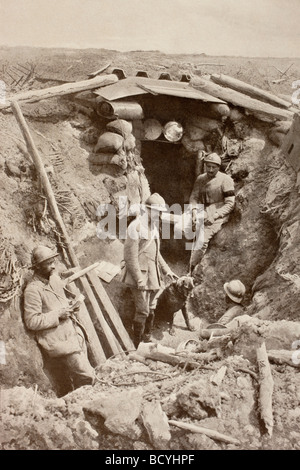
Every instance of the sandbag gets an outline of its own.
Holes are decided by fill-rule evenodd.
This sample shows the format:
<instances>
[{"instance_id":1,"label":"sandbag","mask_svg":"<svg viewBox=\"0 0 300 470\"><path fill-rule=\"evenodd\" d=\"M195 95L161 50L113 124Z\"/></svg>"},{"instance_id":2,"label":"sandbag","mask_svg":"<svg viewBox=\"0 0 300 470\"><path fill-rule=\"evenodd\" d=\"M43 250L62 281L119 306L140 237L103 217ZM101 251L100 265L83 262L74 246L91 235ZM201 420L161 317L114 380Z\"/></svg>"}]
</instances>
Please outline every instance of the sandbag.
<instances>
[{"instance_id":1,"label":"sandbag","mask_svg":"<svg viewBox=\"0 0 300 470\"><path fill-rule=\"evenodd\" d=\"M107 152L110 153L114 153L118 151L122 147L124 142L124 138L118 134L110 132L105 132L100 136L96 145L94 149L95 152L101 151L103 153Z\"/></svg>"},{"instance_id":2,"label":"sandbag","mask_svg":"<svg viewBox=\"0 0 300 470\"><path fill-rule=\"evenodd\" d=\"M217 103L210 103L208 106L210 114L214 117L218 118L221 117L228 117L230 114L230 109L228 105L227 104Z\"/></svg>"},{"instance_id":3,"label":"sandbag","mask_svg":"<svg viewBox=\"0 0 300 470\"><path fill-rule=\"evenodd\" d=\"M268 136L272 143L274 143L276 146L281 147L285 137L285 134L276 130L276 129L272 128L270 132L269 131Z\"/></svg>"},{"instance_id":4,"label":"sandbag","mask_svg":"<svg viewBox=\"0 0 300 470\"><path fill-rule=\"evenodd\" d=\"M195 153L199 151L200 150L205 150L205 148L204 144L202 140L196 140L194 141L190 139L188 135L184 135L181 142L184 147L188 152Z\"/></svg>"},{"instance_id":5,"label":"sandbag","mask_svg":"<svg viewBox=\"0 0 300 470\"><path fill-rule=\"evenodd\" d=\"M232 122L234 122L242 120L245 116L238 108L233 108L230 110L230 114L229 117Z\"/></svg>"},{"instance_id":6,"label":"sandbag","mask_svg":"<svg viewBox=\"0 0 300 470\"><path fill-rule=\"evenodd\" d=\"M123 119L119 119L112 121L107 124L106 127L108 131L116 133L126 138L132 131L132 123Z\"/></svg>"},{"instance_id":7,"label":"sandbag","mask_svg":"<svg viewBox=\"0 0 300 470\"><path fill-rule=\"evenodd\" d=\"M124 150L128 152L134 150L136 146L136 141L135 137L131 134L128 134L124 141Z\"/></svg>"},{"instance_id":8,"label":"sandbag","mask_svg":"<svg viewBox=\"0 0 300 470\"><path fill-rule=\"evenodd\" d=\"M125 152L122 151L117 154L103 153L93 154L89 156L89 162L93 164L94 165L100 165L111 164L119 166L124 170L127 168L127 160Z\"/></svg>"},{"instance_id":9,"label":"sandbag","mask_svg":"<svg viewBox=\"0 0 300 470\"><path fill-rule=\"evenodd\" d=\"M210 132L214 130L219 129L222 127L222 123L219 121L205 117L201 116L194 115L192 116L191 116L187 123L188 126L194 126L202 129L208 132Z\"/></svg>"},{"instance_id":10,"label":"sandbag","mask_svg":"<svg viewBox=\"0 0 300 470\"><path fill-rule=\"evenodd\" d=\"M189 139L193 141L198 140L202 140L208 133L208 132L198 127L193 126L189 125L191 126L186 126L186 134L188 135Z\"/></svg>"}]
</instances>

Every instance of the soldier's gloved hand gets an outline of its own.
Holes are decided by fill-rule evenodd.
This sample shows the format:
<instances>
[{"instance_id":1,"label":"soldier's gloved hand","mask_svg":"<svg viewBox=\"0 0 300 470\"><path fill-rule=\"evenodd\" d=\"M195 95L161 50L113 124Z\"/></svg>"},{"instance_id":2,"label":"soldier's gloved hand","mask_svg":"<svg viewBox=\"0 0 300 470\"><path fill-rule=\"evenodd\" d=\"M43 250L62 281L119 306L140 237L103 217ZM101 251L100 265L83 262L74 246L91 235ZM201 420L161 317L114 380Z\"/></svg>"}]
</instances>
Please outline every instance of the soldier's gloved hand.
<instances>
[{"instance_id":1,"label":"soldier's gloved hand","mask_svg":"<svg viewBox=\"0 0 300 470\"><path fill-rule=\"evenodd\" d=\"M70 317L71 313L69 308L67 307L65 308L61 308L58 312L59 319L66 319Z\"/></svg>"}]
</instances>

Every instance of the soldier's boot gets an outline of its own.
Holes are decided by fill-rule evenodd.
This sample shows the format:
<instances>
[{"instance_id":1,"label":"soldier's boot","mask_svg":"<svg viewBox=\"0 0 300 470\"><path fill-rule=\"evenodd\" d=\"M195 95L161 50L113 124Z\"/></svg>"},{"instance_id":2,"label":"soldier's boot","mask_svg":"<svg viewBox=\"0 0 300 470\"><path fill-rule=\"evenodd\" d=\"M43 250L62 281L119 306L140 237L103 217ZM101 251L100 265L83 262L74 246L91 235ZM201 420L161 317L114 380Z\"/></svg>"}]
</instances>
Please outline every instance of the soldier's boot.
<instances>
[{"instance_id":1,"label":"soldier's boot","mask_svg":"<svg viewBox=\"0 0 300 470\"><path fill-rule=\"evenodd\" d=\"M150 342L151 340L151 333L153 325L154 319L154 310L150 310L150 312L146 320L144 332L142 340L144 342Z\"/></svg>"},{"instance_id":2,"label":"soldier's boot","mask_svg":"<svg viewBox=\"0 0 300 470\"><path fill-rule=\"evenodd\" d=\"M146 320L147 318L146 316L143 318L137 318L133 323L133 342L135 347L138 348L139 344L142 340L143 335L144 333Z\"/></svg>"}]
</instances>

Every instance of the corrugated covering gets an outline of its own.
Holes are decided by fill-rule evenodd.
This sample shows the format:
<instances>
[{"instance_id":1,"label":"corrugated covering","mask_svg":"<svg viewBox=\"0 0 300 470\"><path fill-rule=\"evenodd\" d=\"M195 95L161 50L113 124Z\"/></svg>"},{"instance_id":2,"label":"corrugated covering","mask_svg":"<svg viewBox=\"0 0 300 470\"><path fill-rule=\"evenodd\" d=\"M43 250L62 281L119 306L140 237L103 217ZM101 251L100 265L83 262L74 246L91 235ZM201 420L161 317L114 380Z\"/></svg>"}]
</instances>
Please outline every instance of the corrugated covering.
<instances>
[{"instance_id":1,"label":"corrugated covering","mask_svg":"<svg viewBox=\"0 0 300 470\"><path fill-rule=\"evenodd\" d=\"M225 103L225 101L214 97L204 92L195 89L186 83L166 80L162 80L150 79L142 77L129 77L114 84L94 90L94 93L109 101L112 101L124 98L148 93L156 95L165 95L200 100L205 102L220 103Z\"/></svg>"}]
</instances>

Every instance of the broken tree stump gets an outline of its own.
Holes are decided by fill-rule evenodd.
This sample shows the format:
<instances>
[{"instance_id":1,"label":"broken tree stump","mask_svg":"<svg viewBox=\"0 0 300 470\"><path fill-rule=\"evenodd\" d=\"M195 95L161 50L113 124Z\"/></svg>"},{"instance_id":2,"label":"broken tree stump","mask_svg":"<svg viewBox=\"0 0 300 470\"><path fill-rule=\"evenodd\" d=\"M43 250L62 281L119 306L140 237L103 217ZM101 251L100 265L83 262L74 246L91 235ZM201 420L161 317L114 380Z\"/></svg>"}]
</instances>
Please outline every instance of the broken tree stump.
<instances>
[{"instance_id":1,"label":"broken tree stump","mask_svg":"<svg viewBox=\"0 0 300 470\"><path fill-rule=\"evenodd\" d=\"M68 83L61 85L56 86L38 90L32 90L25 92L16 94L10 97L8 97L5 104L0 104L0 110L8 108L12 105L13 102L20 102L33 103L42 100L64 95L77 93L83 91L89 90L105 86L110 85L118 81L118 78L113 74L108 74L110 75L98 76L92 79L78 82Z\"/></svg>"},{"instance_id":2,"label":"broken tree stump","mask_svg":"<svg viewBox=\"0 0 300 470\"><path fill-rule=\"evenodd\" d=\"M259 399L260 413L261 417L265 424L268 433L270 437L272 436L274 423L273 418L272 397L274 386L271 370L266 349L265 343L261 343L263 344L257 349L257 359L259 371Z\"/></svg>"},{"instance_id":3,"label":"broken tree stump","mask_svg":"<svg viewBox=\"0 0 300 470\"><path fill-rule=\"evenodd\" d=\"M204 434L212 439L224 442L228 444L239 445L240 441L237 439L220 433L214 430L204 427L199 426L197 425L179 421L173 420L169 420L169 424L191 432L197 433Z\"/></svg>"}]
</instances>

